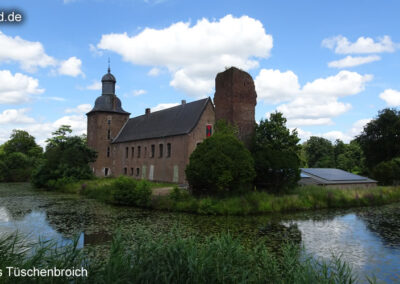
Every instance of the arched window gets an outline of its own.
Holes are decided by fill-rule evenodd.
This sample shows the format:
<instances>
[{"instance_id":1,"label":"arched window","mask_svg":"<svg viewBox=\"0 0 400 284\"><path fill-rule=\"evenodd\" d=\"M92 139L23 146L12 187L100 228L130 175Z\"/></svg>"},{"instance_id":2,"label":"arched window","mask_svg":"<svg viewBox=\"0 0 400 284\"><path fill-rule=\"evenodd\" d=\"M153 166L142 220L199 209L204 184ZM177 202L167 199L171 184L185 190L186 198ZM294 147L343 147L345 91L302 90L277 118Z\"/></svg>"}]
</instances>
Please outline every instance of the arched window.
<instances>
[{"instance_id":1,"label":"arched window","mask_svg":"<svg viewBox=\"0 0 400 284\"><path fill-rule=\"evenodd\" d=\"M171 143L167 143L167 157L171 157Z\"/></svg>"}]
</instances>

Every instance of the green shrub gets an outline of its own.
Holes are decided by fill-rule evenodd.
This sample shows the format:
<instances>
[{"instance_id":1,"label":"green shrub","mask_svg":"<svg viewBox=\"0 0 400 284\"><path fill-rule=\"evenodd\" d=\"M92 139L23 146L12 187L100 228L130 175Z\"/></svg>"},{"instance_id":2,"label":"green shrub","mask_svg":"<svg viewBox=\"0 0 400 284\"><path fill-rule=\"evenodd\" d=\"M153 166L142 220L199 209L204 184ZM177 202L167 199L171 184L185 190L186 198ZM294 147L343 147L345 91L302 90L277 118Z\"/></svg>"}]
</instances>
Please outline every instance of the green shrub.
<instances>
[{"instance_id":1,"label":"green shrub","mask_svg":"<svg viewBox=\"0 0 400 284\"><path fill-rule=\"evenodd\" d=\"M150 205L150 200L152 192L149 183L143 180L141 181L137 181L131 178L124 176L122 176L112 181L111 186L112 190L111 192L114 203L125 205L133 205L141 207L146 207Z\"/></svg>"},{"instance_id":2,"label":"green shrub","mask_svg":"<svg viewBox=\"0 0 400 284\"><path fill-rule=\"evenodd\" d=\"M377 165L373 170L373 174L374 178L378 180L380 184L385 185L396 185L400 184L400 156L389 161L382 162Z\"/></svg>"},{"instance_id":3,"label":"green shrub","mask_svg":"<svg viewBox=\"0 0 400 284\"><path fill-rule=\"evenodd\" d=\"M204 194L209 195L224 194L230 192L241 192L250 190L255 176L254 163L250 153L246 148L243 143L239 141L233 133L226 131L217 131L214 135L208 138L198 145L194 152L191 154L189 163L186 169L186 176L192 191L195 194Z\"/></svg>"}]
</instances>

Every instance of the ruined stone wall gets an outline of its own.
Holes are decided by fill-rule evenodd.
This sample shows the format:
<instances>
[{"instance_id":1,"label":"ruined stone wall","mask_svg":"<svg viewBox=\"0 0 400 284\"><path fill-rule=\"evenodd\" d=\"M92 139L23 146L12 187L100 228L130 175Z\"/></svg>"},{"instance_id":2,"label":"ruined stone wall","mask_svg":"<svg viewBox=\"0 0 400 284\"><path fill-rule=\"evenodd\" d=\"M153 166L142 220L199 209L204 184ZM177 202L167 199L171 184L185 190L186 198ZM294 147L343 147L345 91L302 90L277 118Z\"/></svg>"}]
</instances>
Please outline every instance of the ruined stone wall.
<instances>
[{"instance_id":1,"label":"ruined stone wall","mask_svg":"<svg viewBox=\"0 0 400 284\"><path fill-rule=\"evenodd\" d=\"M239 139L243 141L249 148L254 131L255 123L255 108L257 101L257 96L254 83L252 78L248 73L234 67L232 67L222 72L217 74L215 81L215 93L214 97L215 111L215 117L216 121L223 119L232 124L238 127L239 133Z\"/></svg>"}]
</instances>

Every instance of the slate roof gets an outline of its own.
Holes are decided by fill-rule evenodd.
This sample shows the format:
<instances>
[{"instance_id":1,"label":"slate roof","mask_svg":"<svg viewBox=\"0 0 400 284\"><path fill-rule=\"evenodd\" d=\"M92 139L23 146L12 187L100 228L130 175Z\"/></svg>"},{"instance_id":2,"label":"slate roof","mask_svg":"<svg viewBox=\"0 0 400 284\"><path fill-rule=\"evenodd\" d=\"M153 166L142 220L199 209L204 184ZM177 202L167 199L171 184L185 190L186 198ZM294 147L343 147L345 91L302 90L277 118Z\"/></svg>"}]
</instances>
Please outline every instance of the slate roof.
<instances>
[{"instance_id":1,"label":"slate roof","mask_svg":"<svg viewBox=\"0 0 400 284\"><path fill-rule=\"evenodd\" d=\"M108 112L126 114L131 114L122 109L121 102L119 98L117 96L109 94L103 94L96 99L95 104L93 108L90 112L86 113L89 114L95 112Z\"/></svg>"},{"instance_id":2,"label":"slate roof","mask_svg":"<svg viewBox=\"0 0 400 284\"><path fill-rule=\"evenodd\" d=\"M180 135L190 133L197 124L208 103L212 101L210 98L200 100L180 105L174 107L146 114L129 119L113 142L114 143L119 143L123 142L157 138Z\"/></svg>"},{"instance_id":3,"label":"slate roof","mask_svg":"<svg viewBox=\"0 0 400 284\"><path fill-rule=\"evenodd\" d=\"M361 176L350 173L340 169L330 168L301 168L301 173L316 181L319 184L340 184L363 183L375 183L378 181ZM304 176L301 177L304 178Z\"/></svg>"}]
</instances>

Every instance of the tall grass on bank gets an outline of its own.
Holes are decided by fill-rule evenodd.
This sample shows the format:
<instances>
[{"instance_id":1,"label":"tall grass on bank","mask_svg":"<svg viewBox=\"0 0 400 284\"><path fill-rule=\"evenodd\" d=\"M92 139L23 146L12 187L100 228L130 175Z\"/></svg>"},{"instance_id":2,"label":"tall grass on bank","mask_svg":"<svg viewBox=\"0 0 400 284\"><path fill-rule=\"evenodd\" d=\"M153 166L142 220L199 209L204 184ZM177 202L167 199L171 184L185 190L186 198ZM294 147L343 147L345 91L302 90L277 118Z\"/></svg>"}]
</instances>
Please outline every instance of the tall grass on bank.
<instances>
[{"instance_id":1,"label":"tall grass on bank","mask_svg":"<svg viewBox=\"0 0 400 284\"><path fill-rule=\"evenodd\" d=\"M27 245L23 244L17 235L5 237L0 237L0 247L2 256L0 264L0 269L10 266L25 268L67 268L84 266L88 271L88 277L78 278L45 278L39 277L35 279L19 278L10 278L4 275L0 279L0 283L151 283L354 283L357 279L353 274L351 268L339 258L331 262L322 262L306 255L298 246L287 244L283 246L279 254L270 253L262 242L253 247L243 245L240 240L226 234L200 239L196 237L183 237L179 232L173 231L156 239L148 232L140 230L133 236L135 245L127 245L133 241L117 234L112 243L108 258L104 262L88 257L84 250L77 249L75 244L60 250L54 245L40 243Z\"/></svg>"},{"instance_id":2,"label":"tall grass on bank","mask_svg":"<svg viewBox=\"0 0 400 284\"><path fill-rule=\"evenodd\" d=\"M273 194L263 191L253 191L242 194L223 197L207 196L202 197L194 196L185 190L175 187L169 195L152 196L152 188L159 187L165 187L166 184L151 183L144 180L139 181L125 176L117 178L107 178L81 182L68 185L64 190L70 192L78 192L88 197L97 199L101 201L114 204L129 205L164 210L210 215L241 215L260 214L332 208L344 208L381 205L400 202L400 187L351 188L342 189L317 186L308 186L298 187L291 192L284 194Z\"/></svg>"},{"instance_id":3,"label":"tall grass on bank","mask_svg":"<svg viewBox=\"0 0 400 284\"><path fill-rule=\"evenodd\" d=\"M297 187L293 192L287 194L277 195L261 191L254 191L238 196L232 196L223 198L213 197L194 197L186 191L175 188L169 196L154 197L151 206L154 208L173 211L180 211L200 214L217 215L238 215L261 214L279 212L286 212L330 208L345 208L376 205L382 205L396 202L400 202L400 187L385 187L342 189L313 186Z\"/></svg>"}]
</instances>

